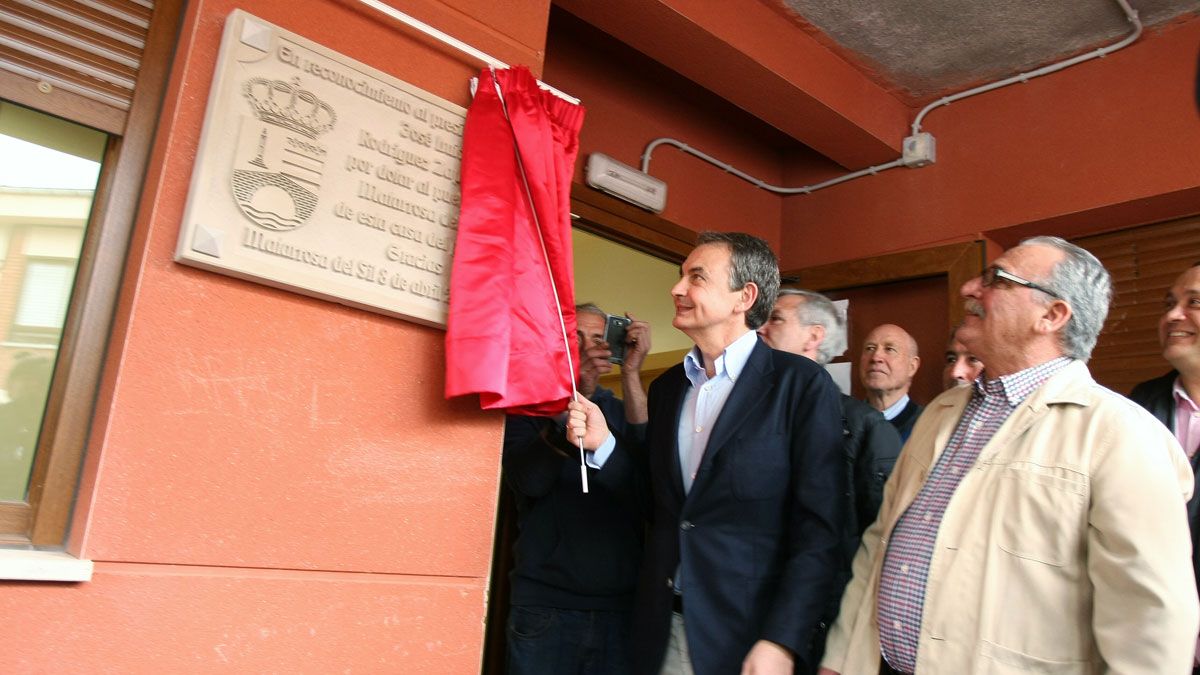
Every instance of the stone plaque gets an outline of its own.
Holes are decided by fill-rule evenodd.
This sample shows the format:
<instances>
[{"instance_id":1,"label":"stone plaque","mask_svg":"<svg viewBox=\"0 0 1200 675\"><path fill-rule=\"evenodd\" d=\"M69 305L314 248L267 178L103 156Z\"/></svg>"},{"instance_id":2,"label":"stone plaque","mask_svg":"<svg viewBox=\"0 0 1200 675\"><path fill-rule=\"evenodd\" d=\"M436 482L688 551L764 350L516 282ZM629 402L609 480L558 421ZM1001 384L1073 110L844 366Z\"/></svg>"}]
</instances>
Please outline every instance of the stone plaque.
<instances>
[{"instance_id":1,"label":"stone plaque","mask_svg":"<svg viewBox=\"0 0 1200 675\"><path fill-rule=\"evenodd\" d=\"M227 19L176 253L178 262L430 325L445 326L448 303L450 262L455 240L460 199L459 174L465 109L243 12L235 9Z\"/></svg>"}]
</instances>

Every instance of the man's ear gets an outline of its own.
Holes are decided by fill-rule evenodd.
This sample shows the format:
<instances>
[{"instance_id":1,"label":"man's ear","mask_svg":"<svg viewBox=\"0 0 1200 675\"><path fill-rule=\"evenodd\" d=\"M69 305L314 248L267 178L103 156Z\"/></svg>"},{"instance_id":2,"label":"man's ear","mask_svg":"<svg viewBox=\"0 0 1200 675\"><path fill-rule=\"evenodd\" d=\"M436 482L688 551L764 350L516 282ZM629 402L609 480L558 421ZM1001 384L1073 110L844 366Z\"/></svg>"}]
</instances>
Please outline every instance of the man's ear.
<instances>
[{"instance_id":1,"label":"man's ear","mask_svg":"<svg viewBox=\"0 0 1200 675\"><path fill-rule=\"evenodd\" d=\"M742 313L748 313L755 303L759 295L760 290L755 282L747 282L739 292L740 296L738 304L736 308Z\"/></svg>"},{"instance_id":2,"label":"man's ear","mask_svg":"<svg viewBox=\"0 0 1200 675\"><path fill-rule=\"evenodd\" d=\"M912 356L910 359L910 368L909 377L913 377L919 368L921 358L918 356Z\"/></svg>"},{"instance_id":3,"label":"man's ear","mask_svg":"<svg viewBox=\"0 0 1200 675\"><path fill-rule=\"evenodd\" d=\"M1040 333L1047 334L1055 334L1064 328L1073 314L1071 308L1068 303L1060 299L1056 299L1046 306L1042 315L1035 324L1035 330Z\"/></svg>"},{"instance_id":4,"label":"man's ear","mask_svg":"<svg viewBox=\"0 0 1200 675\"><path fill-rule=\"evenodd\" d=\"M808 337L805 341L804 348L805 351L814 350L822 343L826 335L826 328L819 324L814 324L809 327L809 333Z\"/></svg>"}]
</instances>

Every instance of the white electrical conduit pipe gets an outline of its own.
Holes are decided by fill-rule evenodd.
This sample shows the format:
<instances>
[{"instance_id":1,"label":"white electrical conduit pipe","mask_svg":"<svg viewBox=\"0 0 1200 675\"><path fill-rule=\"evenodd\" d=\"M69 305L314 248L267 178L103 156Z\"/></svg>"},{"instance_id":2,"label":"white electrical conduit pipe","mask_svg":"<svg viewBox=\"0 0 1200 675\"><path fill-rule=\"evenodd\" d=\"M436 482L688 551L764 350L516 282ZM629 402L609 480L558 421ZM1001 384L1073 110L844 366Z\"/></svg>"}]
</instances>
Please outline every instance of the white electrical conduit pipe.
<instances>
[{"instance_id":1,"label":"white electrical conduit pipe","mask_svg":"<svg viewBox=\"0 0 1200 675\"><path fill-rule=\"evenodd\" d=\"M974 95L1001 88L1013 84L1026 82L1030 79L1052 73L1083 62L1102 57L1125 47L1137 40L1142 32L1143 27L1139 19L1138 12L1131 7L1126 0L1116 0L1125 13L1128 20L1134 27L1133 32L1125 38L1115 44L1034 70L948 96L938 100L922 109L912 123L912 135L918 134L921 128L921 122L927 114L936 108Z\"/></svg>"},{"instance_id":2,"label":"white electrical conduit pipe","mask_svg":"<svg viewBox=\"0 0 1200 675\"><path fill-rule=\"evenodd\" d=\"M511 66L429 25L378 0L353 0L361 4L375 10L420 32L437 40L494 68L506 69ZM565 93L539 80L538 85L543 89L574 104L579 104L580 100ZM471 89L474 95L474 82Z\"/></svg>"},{"instance_id":3,"label":"white electrical conduit pipe","mask_svg":"<svg viewBox=\"0 0 1200 675\"><path fill-rule=\"evenodd\" d=\"M736 168L688 145L676 139L663 137L653 140L647 146L642 156L641 172L648 174L649 164L653 150L660 145L671 145L686 153L693 155L753 184L762 189L781 194L807 194L815 190L830 186L884 170L903 165L902 158L851 173L814 185L790 188L771 185Z\"/></svg>"},{"instance_id":4,"label":"white electrical conduit pipe","mask_svg":"<svg viewBox=\"0 0 1200 675\"><path fill-rule=\"evenodd\" d=\"M1083 62L1102 57L1130 45L1140 37L1143 27L1136 11L1124 0L1116 0L1124 12L1128 21L1134 26L1132 33L1117 43L1046 66L948 96L932 103L920 111L912 124L912 135L919 134L923 118L935 108L976 95L1052 73ZM781 194L808 194L814 191L885 170L905 165L902 157L887 163L876 165L816 184L790 188L771 185L676 139L666 137L653 140L646 147L642 156L641 171L647 175L653 150L660 145L670 145L716 166L762 189Z\"/></svg>"}]
</instances>

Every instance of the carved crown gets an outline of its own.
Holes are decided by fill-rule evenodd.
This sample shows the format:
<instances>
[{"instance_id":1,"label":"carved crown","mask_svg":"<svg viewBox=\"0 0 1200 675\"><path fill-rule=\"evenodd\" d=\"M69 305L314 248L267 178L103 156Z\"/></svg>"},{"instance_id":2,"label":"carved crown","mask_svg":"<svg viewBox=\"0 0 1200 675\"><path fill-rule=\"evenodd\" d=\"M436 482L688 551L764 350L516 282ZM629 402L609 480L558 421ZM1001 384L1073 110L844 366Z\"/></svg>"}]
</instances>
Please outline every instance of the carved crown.
<instances>
[{"instance_id":1,"label":"carved crown","mask_svg":"<svg viewBox=\"0 0 1200 675\"><path fill-rule=\"evenodd\" d=\"M280 126L314 139L319 135L333 128L336 121L336 115L332 107L308 91L300 88L300 78L293 78L290 83L282 80L269 80L259 76L245 81L243 88L243 93L252 106L257 117L264 122Z\"/></svg>"}]
</instances>

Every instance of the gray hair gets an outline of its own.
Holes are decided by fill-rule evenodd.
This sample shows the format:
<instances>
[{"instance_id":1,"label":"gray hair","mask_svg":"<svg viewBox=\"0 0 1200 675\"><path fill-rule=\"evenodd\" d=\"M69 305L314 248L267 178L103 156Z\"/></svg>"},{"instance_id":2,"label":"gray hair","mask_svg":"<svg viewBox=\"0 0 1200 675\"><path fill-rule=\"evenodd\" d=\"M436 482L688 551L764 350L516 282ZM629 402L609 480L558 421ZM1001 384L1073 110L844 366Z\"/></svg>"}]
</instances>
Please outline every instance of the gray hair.
<instances>
[{"instance_id":1,"label":"gray hair","mask_svg":"<svg viewBox=\"0 0 1200 675\"><path fill-rule=\"evenodd\" d=\"M758 287L759 293L755 302L745 315L745 322L750 329L755 330L766 322L774 305L780 287L780 278L777 258L766 241L758 237L743 233L705 231L697 236L697 246L708 244L724 244L730 248L730 291L739 291L752 281Z\"/></svg>"},{"instance_id":2,"label":"gray hair","mask_svg":"<svg viewBox=\"0 0 1200 675\"><path fill-rule=\"evenodd\" d=\"M779 297L788 296L796 296L804 299L796 308L799 323L806 326L819 325L825 328L825 336L818 347L815 361L822 365L826 365L834 358L844 353L847 347L846 319L828 297L810 290L785 288L779 291Z\"/></svg>"},{"instance_id":3,"label":"gray hair","mask_svg":"<svg viewBox=\"0 0 1200 675\"><path fill-rule=\"evenodd\" d=\"M587 302L575 305L575 310L577 315L580 313L589 313L597 315L603 318L607 319L607 313L595 304L591 302Z\"/></svg>"},{"instance_id":4,"label":"gray hair","mask_svg":"<svg viewBox=\"0 0 1200 675\"><path fill-rule=\"evenodd\" d=\"M1023 240L1020 245L1038 245L1056 248L1064 254L1063 259L1054 266L1049 278L1041 282L1060 296L1071 308L1072 314L1060 337L1063 349L1066 355L1079 360L1088 360L1104 324L1112 297L1112 283L1110 274L1096 257L1086 250L1059 237L1039 236Z\"/></svg>"}]
</instances>

